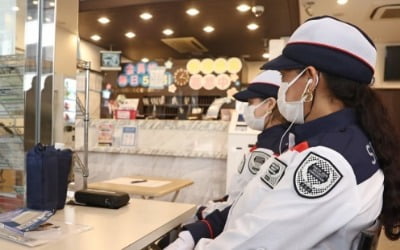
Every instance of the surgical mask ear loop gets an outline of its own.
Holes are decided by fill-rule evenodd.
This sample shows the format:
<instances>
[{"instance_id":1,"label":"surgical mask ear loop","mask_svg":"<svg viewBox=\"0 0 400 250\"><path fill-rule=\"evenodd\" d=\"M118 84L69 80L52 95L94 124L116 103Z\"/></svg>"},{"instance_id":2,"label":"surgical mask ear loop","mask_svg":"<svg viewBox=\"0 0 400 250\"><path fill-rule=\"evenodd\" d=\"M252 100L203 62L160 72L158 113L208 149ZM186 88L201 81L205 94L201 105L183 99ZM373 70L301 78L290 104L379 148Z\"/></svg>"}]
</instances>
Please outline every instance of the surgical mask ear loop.
<instances>
[{"instance_id":1,"label":"surgical mask ear loop","mask_svg":"<svg viewBox=\"0 0 400 250\"><path fill-rule=\"evenodd\" d=\"M279 145L279 154L282 154L282 144L283 140L286 135L290 130L292 127L294 123L294 122L295 121L291 122L289 126L285 131L281 137ZM298 115L297 113L296 117L297 119L297 115Z\"/></svg>"},{"instance_id":2,"label":"surgical mask ear loop","mask_svg":"<svg viewBox=\"0 0 400 250\"><path fill-rule=\"evenodd\" d=\"M295 122L293 121L296 121L299 114L299 111L297 111L296 114L295 119L291 122L289 126L285 131L281 137L279 145L279 153L282 154L282 146L283 140L286 135L290 130ZM287 87L289 88L292 84L299 79L301 75L305 72L307 68L306 68L294 79L296 80L292 80L291 84ZM310 84L311 84L312 80L313 79L309 79L307 82L305 89L305 91ZM303 98L304 98L304 92L302 96L302 100L305 101ZM317 85L319 81L319 79L317 75Z\"/></svg>"}]
</instances>

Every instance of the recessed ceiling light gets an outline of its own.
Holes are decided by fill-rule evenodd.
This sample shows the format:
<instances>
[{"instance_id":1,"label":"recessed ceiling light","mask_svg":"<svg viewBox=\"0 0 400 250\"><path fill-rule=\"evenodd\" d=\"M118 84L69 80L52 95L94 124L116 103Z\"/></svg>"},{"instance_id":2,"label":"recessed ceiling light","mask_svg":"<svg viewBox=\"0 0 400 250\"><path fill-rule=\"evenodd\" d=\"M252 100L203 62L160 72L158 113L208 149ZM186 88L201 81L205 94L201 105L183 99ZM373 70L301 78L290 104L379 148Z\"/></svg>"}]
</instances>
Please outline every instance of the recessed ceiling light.
<instances>
[{"instance_id":1,"label":"recessed ceiling light","mask_svg":"<svg viewBox=\"0 0 400 250\"><path fill-rule=\"evenodd\" d=\"M255 23L251 23L247 25L247 28L250 30L255 30L259 28L259 26Z\"/></svg>"},{"instance_id":2,"label":"recessed ceiling light","mask_svg":"<svg viewBox=\"0 0 400 250\"><path fill-rule=\"evenodd\" d=\"M140 60L145 63L149 62L149 59L145 57Z\"/></svg>"},{"instance_id":3,"label":"recessed ceiling light","mask_svg":"<svg viewBox=\"0 0 400 250\"><path fill-rule=\"evenodd\" d=\"M100 17L98 20L98 22L102 24L106 24L110 22L110 19L106 17Z\"/></svg>"},{"instance_id":4,"label":"recessed ceiling light","mask_svg":"<svg viewBox=\"0 0 400 250\"><path fill-rule=\"evenodd\" d=\"M241 12L245 12L249 11L251 7L249 5L245 4L241 4L237 6L236 9Z\"/></svg>"},{"instance_id":5,"label":"recessed ceiling light","mask_svg":"<svg viewBox=\"0 0 400 250\"><path fill-rule=\"evenodd\" d=\"M206 32L209 33L214 31L215 30L214 27L210 26L206 26L202 29Z\"/></svg>"},{"instance_id":6,"label":"recessed ceiling light","mask_svg":"<svg viewBox=\"0 0 400 250\"><path fill-rule=\"evenodd\" d=\"M49 2L49 6L52 7L56 6L55 5L55 3L53 2Z\"/></svg>"},{"instance_id":7,"label":"recessed ceiling light","mask_svg":"<svg viewBox=\"0 0 400 250\"><path fill-rule=\"evenodd\" d=\"M20 10L18 6L14 6L11 8L13 12L14 10L16 12Z\"/></svg>"},{"instance_id":8,"label":"recessed ceiling light","mask_svg":"<svg viewBox=\"0 0 400 250\"><path fill-rule=\"evenodd\" d=\"M39 2L35 0L31 2L34 4L32 5L37 5L38 3Z\"/></svg>"},{"instance_id":9,"label":"recessed ceiling light","mask_svg":"<svg viewBox=\"0 0 400 250\"><path fill-rule=\"evenodd\" d=\"M132 38L136 36L136 34L132 32L129 32L125 33L125 35L126 37L131 39Z\"/></svg>"},{"instance_id":10,"label":"recessed ceiling light","mask_svg":"<svg viewBox=\"0 0 400 250\"><path fill-rule=\"evenodd\" d=\"M32 16L27 16L27 20L32 20Z\"/></svg>"},{"instance_id":11,"label":"recessed ceiling light","mask_svg":"<svg viewBox=\"0 0 400 250\"><path fill-rule=\"evenodd\" d=\"M90 38L94 41L98 41L102 39L101 38L99 35L95 34L96 35L92 35Z\"/></svg>"},{"instance_id":12,"label":"recessed ceiling light","mask_svg":"<svg viewBox=\"0 0 400 250\"><path fill-rule=\"evenodd\" d=\"M264 59L268 59L270 56L271 55L267 52L266 52L262 54L262 56Z\"/></svg>"},{"instance_id":13,"label":"recessed ceiling light","mask_svg":"<svg viewBox=\"0 0 400 250\"><path fill-rule=\"evenodd\" d=\"M347 4L348 0L337 0L337 2L339 5L343 5Z\"/></svg>"},{"instance_id":14,"label":"recessed ceiling light","mask_svg":"<svg viewBox=\"0 0 400 250\"><path fill-rule=\"evenodd\" d=\"M199 10L195 8L189 8L186 12L187 14L191 16L195 16L199 14Z\"/></svg>"},{"instance_id":15,"label":"recessed ceiling light","mask_svg":"<svg viewBox=\"0 0 400 250\"><path fill-rule=\"evenodd\" d=\"M141 14L140 17L141 18L144 20L148 20L152 18L153 17L150 13L146 12L145 12Z\"/></svg>"},{"instance_id":16,"label":"recessed ceiling light","mask_svg":"<svg viewBox=\"0 0 400 250\"><path fill-rule=\"evenodd\" d=\"M175 32L171 29L165 29L161 32L163 32L163 34L168 36L173 34Z\"/></svg>"}]
</instances>

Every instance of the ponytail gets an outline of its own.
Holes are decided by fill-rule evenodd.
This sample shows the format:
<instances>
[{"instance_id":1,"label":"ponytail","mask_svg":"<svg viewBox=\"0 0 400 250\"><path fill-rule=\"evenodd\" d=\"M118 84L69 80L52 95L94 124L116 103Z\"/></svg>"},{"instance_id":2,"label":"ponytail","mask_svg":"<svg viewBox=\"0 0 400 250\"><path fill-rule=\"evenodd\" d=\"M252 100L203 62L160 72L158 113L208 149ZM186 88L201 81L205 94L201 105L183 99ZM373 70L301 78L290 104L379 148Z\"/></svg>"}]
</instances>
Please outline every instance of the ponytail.
<instances>
[{"instance_id":1,"label":"ponytail","mask_svg":"<svg viewBox=\"0 0 400 250\"><path fill-rule=\"evenodd\" d=\"M386 236L392 240L396 240L400 238L400 150L397 133L389 119L387 111L373 90L367 85L333 75L322 73L326 80L328 87L335 97L342 101L346 107L354 108L361 126L371 141L378 159L379 164L384 174L384 182L383 205L381 215L381 220L384 227Z\"/></svg>"}]
</instances>

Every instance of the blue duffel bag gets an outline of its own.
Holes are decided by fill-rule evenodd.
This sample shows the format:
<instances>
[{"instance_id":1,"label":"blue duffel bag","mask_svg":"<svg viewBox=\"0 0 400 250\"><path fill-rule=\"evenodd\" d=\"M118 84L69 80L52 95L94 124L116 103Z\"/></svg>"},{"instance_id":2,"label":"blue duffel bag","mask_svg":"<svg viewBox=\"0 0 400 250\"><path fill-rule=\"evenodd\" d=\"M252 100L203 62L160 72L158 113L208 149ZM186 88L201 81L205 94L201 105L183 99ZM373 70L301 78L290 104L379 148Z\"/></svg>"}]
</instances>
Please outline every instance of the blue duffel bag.
<instances>
[{"instance_id":1,"label":"blue duffel bag","mask_svg":"<svg viewBox=\"0 0 400 250\"><path fill-rule=\"evenodd\" d=\"M52 210L61 209L64 207L68 183L68 176L71 169L72 157L72 151L68 149L64 150L58 150L53 146L46 146L39 143L27 153L26 162L26 184L27 188L26 193L27 207L31 209L40 210Z\"/></svg>"}]
</instances>

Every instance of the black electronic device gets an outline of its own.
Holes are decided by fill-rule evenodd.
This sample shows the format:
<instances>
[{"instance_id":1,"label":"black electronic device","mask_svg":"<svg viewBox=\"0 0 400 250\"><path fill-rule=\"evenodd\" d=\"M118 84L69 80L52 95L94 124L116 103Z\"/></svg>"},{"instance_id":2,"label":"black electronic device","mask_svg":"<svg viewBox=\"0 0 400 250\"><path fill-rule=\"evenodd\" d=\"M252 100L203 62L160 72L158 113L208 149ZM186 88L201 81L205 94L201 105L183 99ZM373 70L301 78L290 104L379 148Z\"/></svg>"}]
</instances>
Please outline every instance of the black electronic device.
<instances>
[{"instance_id":1,"label":"black electronic device","mask_svg":"<svg viewBox=\"0 0 400 250\"><path fill-rule=\"evenodd\" d=\"M400 46L387 46L386 49L385 63L384 70L384 81L400 81Z\"/></svg>"},{"instance_id":2,"label":"black electronic device","mask_svg":"<svg viewBox=\"0 0 400 250\"><path fill-rule=\"evenodd\" d=\"M116 209L121 207L127 205L130 199L129 194L122 192L117 192L104 190L90 189L80 190L75 192L75 201L84 205L100 207Z\"/></svg>"}]
</instances>

